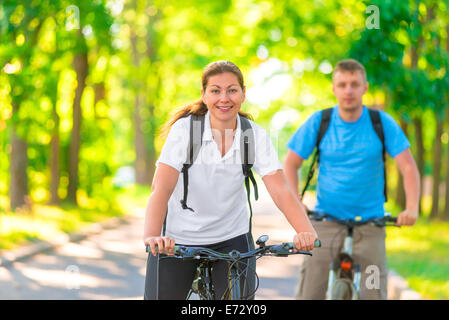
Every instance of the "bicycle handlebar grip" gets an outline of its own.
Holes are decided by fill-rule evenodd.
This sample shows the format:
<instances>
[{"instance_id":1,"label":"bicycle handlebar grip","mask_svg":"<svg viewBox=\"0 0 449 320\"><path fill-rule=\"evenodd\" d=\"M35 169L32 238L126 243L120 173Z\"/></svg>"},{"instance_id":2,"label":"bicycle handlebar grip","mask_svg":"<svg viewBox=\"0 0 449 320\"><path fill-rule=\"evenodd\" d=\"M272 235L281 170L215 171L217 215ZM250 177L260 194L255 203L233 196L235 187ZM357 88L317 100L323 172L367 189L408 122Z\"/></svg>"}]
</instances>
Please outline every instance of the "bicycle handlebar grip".
<instances>
[{"instance_id":1,"label":"bicycle handlebar grip","mask_svg":"<svg viewBox=\"0 0 449 320\"><path fill-rule=\"evenodd\" d=\"M320 239L316 239L314 243L314 248L318 248L322 246L322 243ZM295 248L295 244L293 242L289 242L291 243L288 243L288 247L291 248Z\"/></svg>"},{"instance_id":2,"label":"bicycle handlebar grip","mask_svg":"<svg viewBox=\"0 0 449 320\"><path fill-rule=\"evenodd\" d=\"M172 252L164 251L164 253L175 253L175 254L179 252L180 251L180 247L179 245L175 245L173 250ZM146 251L147 253L151 251L151 247L150 245L146 245ZM158 247L156 244L155 249L157 251L158 251Z\"/></svg>"}]
</instances>

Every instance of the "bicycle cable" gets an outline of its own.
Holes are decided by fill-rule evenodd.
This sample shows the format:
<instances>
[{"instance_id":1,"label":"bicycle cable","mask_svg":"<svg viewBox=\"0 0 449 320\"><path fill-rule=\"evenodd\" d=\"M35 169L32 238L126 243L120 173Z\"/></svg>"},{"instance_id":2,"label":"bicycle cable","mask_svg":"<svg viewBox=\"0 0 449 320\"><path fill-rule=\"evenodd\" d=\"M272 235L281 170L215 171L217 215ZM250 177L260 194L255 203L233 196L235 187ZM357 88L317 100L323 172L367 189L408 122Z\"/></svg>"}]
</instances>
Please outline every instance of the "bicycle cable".
<instances>
[{"instance_id":1,"label":"bicycle cable","mask_svg":"<svg viewBox=\"0 0 449 320\"><path fill-rule=\"evenodd\" d=\"M241 299L246 300L250 297L254 296L258 289L260 284L260 280L258 274L257 276L257 272L250 269L249 262L246 262L242 261L243 259L241 260L236 260L232 262L228 270L228 278L232 266L236 263L239 263L245 266L241 268L240 273L239 272L238 273L239 269L237 266L237 278L240 282L241 281L242 275L249 270L250 272L254 272L255 278L255 289L251 292L246 295L242 295ZM245 286L249 288L250 283L248 278L250 277L246 276L244 278L244 282L242 288L245 288ZM222 298L227 295L232 288L228 286L227 290L225 292L222 297ZM264 255L260 255L261 256L256 257L255 255L256 261ZM249 258L246 259L249 260Z\"/></svg>"}]
</instances>

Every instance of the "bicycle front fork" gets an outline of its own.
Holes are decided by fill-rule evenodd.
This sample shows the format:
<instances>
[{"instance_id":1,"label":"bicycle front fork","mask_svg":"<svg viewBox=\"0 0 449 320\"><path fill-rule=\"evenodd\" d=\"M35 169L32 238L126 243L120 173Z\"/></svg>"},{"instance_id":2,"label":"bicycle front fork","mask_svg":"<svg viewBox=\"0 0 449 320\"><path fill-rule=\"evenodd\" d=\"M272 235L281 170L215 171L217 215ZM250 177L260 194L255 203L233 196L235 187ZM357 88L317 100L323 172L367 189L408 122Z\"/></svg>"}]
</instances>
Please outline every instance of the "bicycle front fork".
<instances>
[{"instance_id":1,"label":"bicycle front fork","mask_svg":"<svg viewBox=\"0 0 449 320\"><path fill-rule=\"evenodd\" d=\"M326 300L330 300L331 298L332 287L337 277L337 271L335 267L336 264L333 261L331 264L331 267L328 278L328 282L326 294Z\"/></svg>"}]
</instances>

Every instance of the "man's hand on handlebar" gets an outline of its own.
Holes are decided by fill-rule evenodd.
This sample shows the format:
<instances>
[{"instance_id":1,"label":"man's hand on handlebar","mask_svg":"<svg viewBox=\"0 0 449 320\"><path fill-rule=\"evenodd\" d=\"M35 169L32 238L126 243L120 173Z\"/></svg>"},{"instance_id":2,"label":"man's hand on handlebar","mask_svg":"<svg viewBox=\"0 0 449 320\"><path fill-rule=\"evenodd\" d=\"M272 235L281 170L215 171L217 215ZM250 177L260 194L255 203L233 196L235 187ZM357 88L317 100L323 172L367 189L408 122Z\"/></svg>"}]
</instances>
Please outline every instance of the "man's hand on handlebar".
<instances>
[{"instance_id":1,"label":"man's hand on handlebar","mask_svg":"<svg viewBox=\"0 0 449 320\"><path fill-rule=\"evenodd\" d=\"M413 226L417 220L418 218L418 210L415 210L407 209L402 212L399 215L397 219L396 225L399 226Z\"/></svg>"}]
</instances>

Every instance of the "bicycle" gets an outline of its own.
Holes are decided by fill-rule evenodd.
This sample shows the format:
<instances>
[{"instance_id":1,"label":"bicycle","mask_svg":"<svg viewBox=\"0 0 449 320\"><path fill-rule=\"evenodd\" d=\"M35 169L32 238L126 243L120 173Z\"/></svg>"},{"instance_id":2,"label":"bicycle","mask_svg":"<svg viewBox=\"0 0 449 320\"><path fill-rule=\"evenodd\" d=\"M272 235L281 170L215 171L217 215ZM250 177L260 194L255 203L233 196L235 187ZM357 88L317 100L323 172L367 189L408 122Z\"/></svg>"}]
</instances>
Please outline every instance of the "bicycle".
<instances>
[{"instance_id":1,"label":"bicycle","mask_svg":"<svg viewBox=\"0 0 449 320\"><path fill-rule=\"evenodd\" d=\"M166 253L171 254L160 258L162 259L166 258L191 259L199 260L199 265L197 269L197 273L191 289L187 296L187 301L194 292L199 296L200 300L216 300L215 291L213 287L211 276L211 272L214 262L221 260L229 263L228 284L228 288L221 298L227 300L244 300L249 298L254 295L258 288L259 283L258 278L256 273L257 284L254 292L243 297L240 286L240 278L244 271L239 273L237 263L244 263L248 269L248 264L244 261L253 258L259 259L264 256L286 257L295 254L302 254L312 256L312 252L296 250L294 243L290 242L274 245L265 245L269 238L267 235L261 235L256 242L259 247L247 252L243 253L233 250L227 254L218 252L207 248L175 245L174 250ZM321 240L316 240L313 247L321 247ZM151 251L150 246L146 246L146 253Z\"/></svg>"},{"instance_id":2,"label":"bicycle","mask_svg":"<svg viewBox=\"0 0 449 320\"><path fill-rule=\"evenodd\" d=\"M343 220L324 213L309 210L308 214L310 218L317 221L328 220L344 225L347 229L347 234L344 240L343 246L340 252L331 264L328 280L328 285L326 293L326 300L358 300L359 296L362 268L360 264L355 264L352 257L353 253L353 232L355 227L367 224L372 224L378 227L394 226L398 218L392 217L387 213L383 218L373 218L365 221Z\"/></svg>"}]
</instances>

